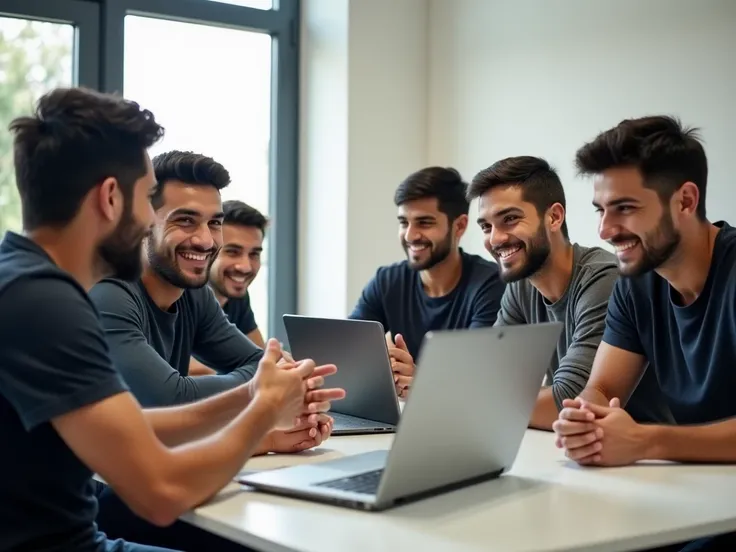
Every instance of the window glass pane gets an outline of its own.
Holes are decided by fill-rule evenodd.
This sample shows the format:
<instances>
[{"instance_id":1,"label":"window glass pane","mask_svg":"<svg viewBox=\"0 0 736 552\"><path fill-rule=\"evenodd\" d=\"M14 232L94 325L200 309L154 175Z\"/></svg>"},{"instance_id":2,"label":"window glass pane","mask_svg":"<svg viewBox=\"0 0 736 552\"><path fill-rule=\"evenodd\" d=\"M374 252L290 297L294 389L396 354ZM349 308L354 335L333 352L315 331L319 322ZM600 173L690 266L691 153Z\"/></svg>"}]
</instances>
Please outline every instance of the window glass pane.
<instances>
[{"instance_id":1,"label":"window glass pane","mask_svg":"<svg viewBox=\"0 0 736 552\"><path fill-rule=\"evenodd\" d=\"M273 4L272 0L209 0L211 1L230 4L241 6L254 8L258 9L269 10L273 8Z\"/></svg>"},{"instance_id":2,"label":"window glass pane","mask_svg":"<svg viewBox=\"0 0 736 552\"><path fill-rule=\"evenodd\" d=\"M223 192L223 200L238 199L251 205L267 216L269 208L269 155L271 96L271 37L267 34L136 16L125 16L125 42L124 95L151 110L166 129L165 138L151 150L151 156L174 149L192 151L210 156L224 165L231 175L232 182ZM264 336L268 333L268 240L265 241L261 270L249 290L256 321ZM150 48L152 39L157 48Z\"/></svg>"},{"instance_id":3,"label":"window glass pane","mask_svg":"<svg viewBox=\"0 0 736 552\"><path fill-rule=\"evenodd\" d=\"M17 18L0 17L0 105L0 237L8 229L18 231L21 226L21 209L15 181L12 154L12 136L7 130L8 125L15 117L32 113L35 103L41 95L56 87L73 85L73 70L75 29L72 25L35 21Z\"/></svg>"}]
</instances>

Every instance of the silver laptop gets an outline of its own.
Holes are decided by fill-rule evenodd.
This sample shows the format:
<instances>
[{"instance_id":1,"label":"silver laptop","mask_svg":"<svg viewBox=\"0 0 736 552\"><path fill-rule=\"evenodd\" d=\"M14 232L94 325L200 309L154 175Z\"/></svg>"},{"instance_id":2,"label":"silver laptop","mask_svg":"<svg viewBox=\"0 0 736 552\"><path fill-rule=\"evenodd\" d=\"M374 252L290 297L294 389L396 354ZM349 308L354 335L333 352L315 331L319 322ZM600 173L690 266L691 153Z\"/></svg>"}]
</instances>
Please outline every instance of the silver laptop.
<instances>
[{"instance_id":1,"label":"silver laptop","mask_svg":"<svg viewBox=\"0 0 736 552\"><path fill-rule=\"evenodd\" d=\"M562 329L562 323L555 323L447 331L427 334L422 345L419 367L390 451L380 450L323 462L259 472L240 477L239 481L258 490L365 510L382 510L421 498L497 477L513 464L529 421L542 382Z\"/></svg>"},{"instance_id":2,"label":"silver laptop","mask_svg":"<svg viewBox=\"0 0 736 552\"><path fill-rule=\"evenodd\" d=\"M347 397L333 403L329 414L334 418L333 435L360 434L394 432L400 416L400 410L383 327L379 322L359 320L320 318L285 314L283 318L291 353L296 358L311 358L318 364L336 364L338 372L326 379L326 386L344 388Z\"/></svg>"}]
</instances>

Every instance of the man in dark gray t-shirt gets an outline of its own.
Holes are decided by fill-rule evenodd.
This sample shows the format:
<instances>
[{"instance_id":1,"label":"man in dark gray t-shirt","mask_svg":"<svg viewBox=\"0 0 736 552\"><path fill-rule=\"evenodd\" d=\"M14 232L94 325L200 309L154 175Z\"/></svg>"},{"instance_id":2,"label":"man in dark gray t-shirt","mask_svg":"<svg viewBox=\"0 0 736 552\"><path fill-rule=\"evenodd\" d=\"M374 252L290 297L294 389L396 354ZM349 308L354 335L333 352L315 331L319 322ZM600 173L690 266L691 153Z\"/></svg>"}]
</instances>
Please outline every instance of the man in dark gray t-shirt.
<instances>
[{"instance_id":1,"label":"man in dark gray t-shirt","mask_svg":"<svg viewBox=\"0 0 736 552\"><path fill-rule=\"evenodd\" d=\"M565 199L563 187L555 171L542 159L526 156L509 158L499 161L476 176L469 189L470 199L479 198L479 223L485 235L484 246L499 263L501 277L507 284L495 325L529 324L556 321L564 322L564 327L529 424L538 429L549 429L558 416L564 399L577 397L586 385L604 329L608 303L618 272L615 255L599 248L570 243L565 218ZM661 401L656 381L645 375L626 408L633 416L642 421L667 421L669 416Z\"/></svg>"}]
</instances>

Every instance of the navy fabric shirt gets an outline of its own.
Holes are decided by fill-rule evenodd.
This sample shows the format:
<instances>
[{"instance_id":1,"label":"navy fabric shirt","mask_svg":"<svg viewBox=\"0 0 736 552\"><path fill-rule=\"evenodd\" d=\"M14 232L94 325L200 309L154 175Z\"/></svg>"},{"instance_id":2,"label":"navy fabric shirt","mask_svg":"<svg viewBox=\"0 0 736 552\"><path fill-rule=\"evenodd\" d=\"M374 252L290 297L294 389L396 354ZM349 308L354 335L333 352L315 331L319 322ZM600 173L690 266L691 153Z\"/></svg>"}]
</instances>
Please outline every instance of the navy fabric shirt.
<instances>
[{"instance_id":1,"label":"navy fabric shirt","mask_svg":"<svg viewBox=\"0 0 736 552\"><path fill-rule=\"evenodd\" d=\"M675 420L679 424L707 423L736 416L736 402L733 398L733 390L736 385L736 229L724 222L718 222L720 228L715 241L712 261L704 288L696 300L688 306L680 306L677 293L672 290L668 282L654 272L635 278L621 278L615 286L609 306L603 341L611 345L643 356L648 360Z\"/></svg>"},{"instance_id":2,"label":"navy fabric shirt","mask_svg":"<svg viewBox=\"0 0 736 552\"><path fill-rule=\"evenodd\" d=\"M159 407L191 402L235 387L251 379L264 352L249 340L228 320L210 288L187 289L168 311L161 310L151 298L140 280L134 283L108 278L91 289L90 295L100 313L113 362L140 403L145 407ZM190 358L193 354L204 363L216 370L219 374L194 377L188 376Z\"/></svg>"},{"instance_id":3,"label":"navy fabric shirt","mask_svg":"<svg viewBox=\"0 0 736 552\"><path fill-rule=\"evenodd\" d=\"M419 273L411 268L406 260L379 268L371 281L366 285L356 306L350 315L351 319L373 320L381 323L386 331L390 331L392 335L399 333L404 337L410 353L416 360L423 337L429 330L461 329L494 325L500 306L500 301L506 285L501 281L497 265L478 256L466 253L461 248L462 268L461 279L453 291L443 297L429 297L424 290Z\"/></svg>"},{"instance_id":4,"label":"navy fabric shirt","mask_svg":"<svg viewBox=\"0 0 736 552\"><path fill-rule=\"evenodd\" d=\"M258 328L251 306L249 295L247 292L244 297L228 299L224 306L222 307L230 322L234 324L243 334L248 334Z\"/></svg>"},{"instance_id":5,"label":"navy fabric shirt","mask_svg":"<svg viewBox=\"0 0 736 552\"><path fill-rule=\"evenodd\" d=\"M44 251L33 242L17 234L8 233L0 246L0 432L3 444L0 462L0 550L25 550L37 552L79 552L116 550L97 529L95 522L97 507L91 470L86 467L59 436L50 422L55 418L128 390L111 363L107 346L97 313L83 288L67 273L58 268Z\"/></svg>"}]
</instances>

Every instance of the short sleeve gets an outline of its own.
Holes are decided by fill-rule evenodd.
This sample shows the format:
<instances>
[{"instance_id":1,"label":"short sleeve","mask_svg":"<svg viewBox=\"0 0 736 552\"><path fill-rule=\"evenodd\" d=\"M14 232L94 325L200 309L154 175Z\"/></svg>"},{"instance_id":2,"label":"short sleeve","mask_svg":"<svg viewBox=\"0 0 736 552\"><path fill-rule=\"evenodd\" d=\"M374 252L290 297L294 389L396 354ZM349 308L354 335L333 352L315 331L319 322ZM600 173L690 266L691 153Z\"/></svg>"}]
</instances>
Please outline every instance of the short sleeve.
<instances>
[{"instance_id":1,"label":"short sleeve","mask_svg":"<svg viewBox=\"0 0 736 552\"><path fill-rule=\"evenodd\" d=\"M46 276L19 280L3 290L0 300L0 391L13 407L27 430L60 416L127 390L126 386L111 362L100 321L94 308L82 290L73 283L60 278Z\"/></svg>"},{"instance_id":2,"label":"short sleeve","mask_svg":"<svg viewBox=\"0 0 736 552\"><path fill-rule=\"evenodd\" d=\"M247 293L241 303L235 310L235 313L229 315L230 321L235 324L238 329L244 334L249 334L258 328L253 310L252 309L249 295Z\"/></svg>"},{"instance_id":3,"label":"short sleeve","mask_svg":"<svg viewBox=\"0 0 736 552\"><path fill-rule=\"evenodd\" d=\"M376 274L366 285L362 291L357 303L349 317L351 319L376 321L382 324L386 329L388 325L383 306L379 281L381 268Z\"/></svg>"},{"instance_id":4,"label":"short sleeve","mask_svg":"<svg viewBox=\"0 0 736 552\"><path fill-rule=\"evenodd\" d=\"M602 340L610 345L640 355L646 355L640 339L633 308L629 287L625 279L619 278L615 284L608 304L605 327Z\"/></svg>"},{"instance_id":5,"label":"short sleeve","mask_svg":"<svg viewBox=\"0 0 736 552\"><path fill-rule=\"evenodd\" d=\"M489 278L481 284L475 297L472 308L473 312L471 321L470 328L475 328L493 326L496 322L499 311L501 307L501 299L504 294L506 286L497 275Z\"/></svg>"}]
</instances>

